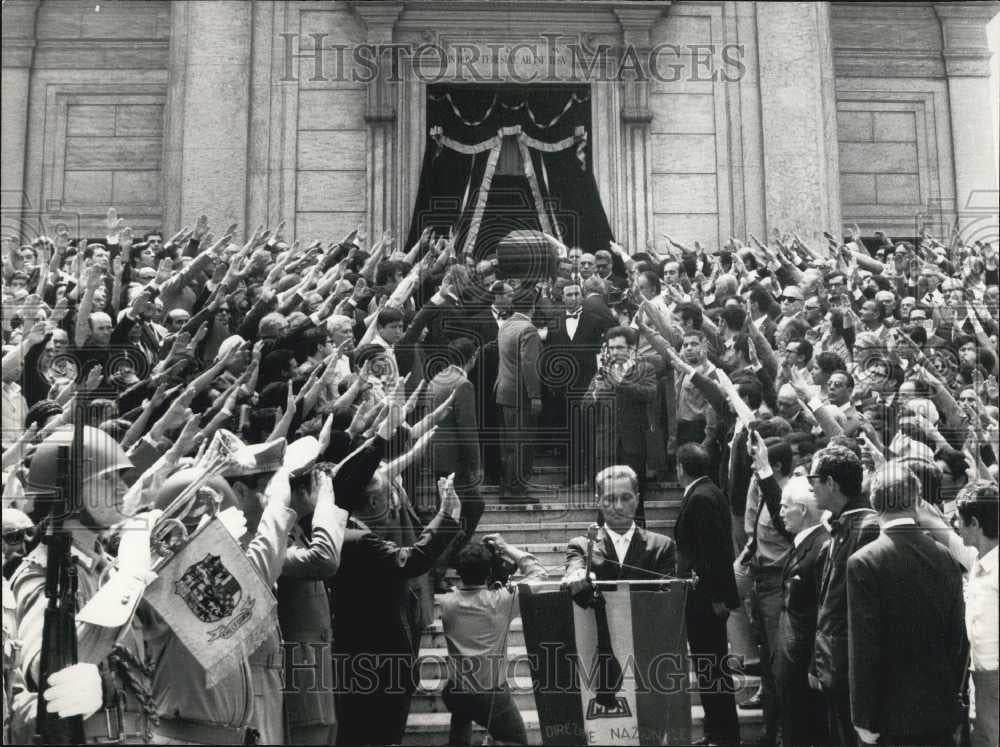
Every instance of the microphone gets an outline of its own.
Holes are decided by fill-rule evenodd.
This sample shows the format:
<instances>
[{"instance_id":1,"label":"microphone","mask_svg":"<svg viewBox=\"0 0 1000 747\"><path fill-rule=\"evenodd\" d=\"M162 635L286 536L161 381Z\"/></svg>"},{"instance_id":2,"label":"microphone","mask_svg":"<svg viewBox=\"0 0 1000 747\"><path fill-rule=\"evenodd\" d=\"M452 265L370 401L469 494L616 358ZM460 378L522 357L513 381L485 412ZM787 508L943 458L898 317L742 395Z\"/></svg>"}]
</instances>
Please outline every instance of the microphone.
<instances>
[{"instance_id":1,"label":"microphone","mask_svg":"<svg viewBox=\"0 0 1000 747\"><path fill-rule=\"evenodd\" d=\"M594 545L598 538L598 534L600 529L599 524L593 523L589 525L587 532L587 542L586 574L584 578L589 579L591 570L593 550Z\"/></svg>"}]
</instances>

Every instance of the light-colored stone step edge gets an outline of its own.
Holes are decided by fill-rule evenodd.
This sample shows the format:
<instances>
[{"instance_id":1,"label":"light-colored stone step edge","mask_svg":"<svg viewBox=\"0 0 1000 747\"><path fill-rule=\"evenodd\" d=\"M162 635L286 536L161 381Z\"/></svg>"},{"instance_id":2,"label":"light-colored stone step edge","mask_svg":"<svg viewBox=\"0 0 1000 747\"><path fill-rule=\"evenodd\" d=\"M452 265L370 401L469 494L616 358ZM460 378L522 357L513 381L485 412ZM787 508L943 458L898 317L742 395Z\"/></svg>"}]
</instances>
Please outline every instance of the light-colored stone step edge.
<instances>
[{"instance_id":1,"label":"light-colored stone step edge","mask_svg":"<svg viewBox=\"0 0 1000 747\"><path fill-rule=\"evenodd\" d=\"M484 513L496 512L500 513L522 511L538 512L553 511L579 510L596 509L596 503L591 495L586 501L544 501L537 504L493 503L485 503ZM682 501L678 499L657 499L644 502L644 508L647 513L651 510L680 508Z\"/></svg>"},{"instance_id":2,"label":"light-colored stone step edge","mask_svg":"<svg viewBox=\"0 0 1000 747\"><path fill-rule=\"evenodd\" d=\"M445 684L444 678L436 677L435 678L421 679L420 684L414 697L438 697ZM527 674L515 674L508 675L507 681L513 693L528 693L533 692L533 682L531 676ZM755 690L761 682L759 676L753 675L737 675L734 679L734 689L739 690ZM696 673L692 671L688 673L691 683L695 681Z\"/></svg>"},{"instance_id":3,"label":"light-colored stone step edge","mask_svg":"<svg viewBox=\"0 0 1000 747\"><path fill-rule=\"evenodd\" d=\"M411 712L407 721L407 731L430 733L443 731L447 733L450 722L450 713L446 712ZM738 712L741 725L763 723L763 714L761 710L743 710ZM520 712L527 731L536 731L540 728L537 710ZM692 705L692 725L701 725L704 721L704 708L699 705ZM477 724L473 730L484 731Z\"/></svg>"},{"instance_id":4,"label":"light-colored stone step edge","mask_svg":"<svg viewBox=\"0 0 1000 747\"><path fill-rule=\"evenodd\" d=\"M578 530L581 534L585 534L592 522L561 522L554 522L511 523L503 524L488 524L480 523L477 528L477 533L503 532L541 530L552 529ZM659 519L647 521L646 528L653 530L660 528L672 528L676 522L672 519ZM568 542L573 537L566 537Z\"/></svg>"}]
</instances>

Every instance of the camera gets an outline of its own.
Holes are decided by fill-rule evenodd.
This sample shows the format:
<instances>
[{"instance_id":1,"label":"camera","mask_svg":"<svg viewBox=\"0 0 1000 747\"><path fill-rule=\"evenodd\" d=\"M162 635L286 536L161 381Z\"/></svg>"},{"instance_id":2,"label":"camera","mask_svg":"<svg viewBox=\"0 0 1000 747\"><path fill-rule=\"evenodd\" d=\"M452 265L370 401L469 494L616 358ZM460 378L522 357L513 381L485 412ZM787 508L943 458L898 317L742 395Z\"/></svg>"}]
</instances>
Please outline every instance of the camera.
<instances>
[{"instance_id":1,"label":"camera","mask_svg":"<svg viewBox=\"0 0 1000 747\"><path fill-rule=\"evenodd\" d=\"M490 577L494 583L498 583L503 586L509 585L510 578L516 570L516 566L507 559L502 552L500 547L494 542L489 540L484 540L483 545L489 550L491 557Z\"/></svg>"}]
</instances>

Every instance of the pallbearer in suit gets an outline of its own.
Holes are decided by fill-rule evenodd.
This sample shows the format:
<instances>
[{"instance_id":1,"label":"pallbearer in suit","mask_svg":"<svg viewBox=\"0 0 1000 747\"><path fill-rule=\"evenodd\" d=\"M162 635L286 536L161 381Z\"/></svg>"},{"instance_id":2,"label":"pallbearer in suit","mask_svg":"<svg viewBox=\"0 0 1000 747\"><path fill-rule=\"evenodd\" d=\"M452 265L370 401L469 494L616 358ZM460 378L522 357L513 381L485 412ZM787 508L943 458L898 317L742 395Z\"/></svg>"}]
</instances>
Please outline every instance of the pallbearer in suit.
<instances>
[{"instance_id":1,"label":"pallbearer in suit","mask_svg":"<svg viewBox=\"0 0 1000 747\"><path fill-rule=\"evenodd\" d=\"M964 608L961 567L945 548L916 524L916 510L922 489L919 479L906 465L891 461L874 474L870 500L878 515L881 536L854 553L847 561L850 700L854 727L863 744L951 745L962 715L960 699L965 663Z\"/></svg>"},{"instance_id":2,"label":"pallbearer in suit","mask_svg":"<svg viewBox=\"0 0 1000 747\"><path fill-rule=\"evenodd\" d=\"M783 604L778 628L778 645L772 662L780 701L781 727L783 743L790 745L823 745L829 743L825 703L820 692L809 687L808 673L816 627L817 607L817 591L825 542L829 541L829 533L821 522L821 514L807 477L792 477L783 489L780 506L780 515L787 530L793 534L794 547L786 558L782 573Z\"/></svg>"},{"instance_id":3,"label":"pallbearer in suit","mask_svg":"<svg viewBox=\"0 0 1000 747\"><path fill-rule=\"evenodd\" d=\"M566 461L570 468L569 484L578 484L591 476L584 468L587 463L586 454L580 453L587 443L586 431L582 426L581 400L592 380L597 368L597 359L604 332L613 325L610 320L583 308L581 286L575 283L563 287L564 311L549 325L542 355L541 370L543 382L547 388L548 395L554 399L552 427L562 429L567 455Z\"/></svg>"},{"instance_id":4,"label":"pallbearer in suit","mask_svg":"<svg viewBox=\"0 0 1000 747\"><path fill-rule=\"evenodd\" d=\"M674 536L677 546L677 570L680 577L698 576L700 582L688 595L686 607L687 632L691 656L702 660L695 668L698 675L698 686L705 711L705 737L711 744L739 745L739 728L731 673L727 665L728 645L726 621L731 611L740 605L733 568L734 556L731 535L731 513L728 498L709 478L713 466L705 448L699 444L689 443L678 448L677 459L678 480L685 488L682 504L675 526Z\"/></svg>"},{"instance_id":5,"label":"pallbearer in suit","mask_svg":"<svg viewBox=\"0 0 1000 747\"><path fill-rule=\"evenodd\" d=\"M503 421L502 453L503 483L501 487L502 498L528 503L527 489L533 467L533 445L525 442L533 436L542 407L539 365L542 343L538 331L530 321L534 303L534 291L522 291L512 304L512 315L502 324L498 338L499 368L496 380L496 401L501 410Z\"/></svg>"},{"instance_id":6,"label":"pallbearer in suit","mask_svg":"<svg viewBox=\"0 0 1000 747\"><path fill-rule=\"evenodd\" d=\"M640 498L637 475L629 466L613 465L601 471L596 477L597 497L604 521L603 531L593 547L591 569L597 580L607 581L622 580L657 580L676 575L676 549L672 538L636 526L635 517ZM575 594L586 585L585 575L588 541L587 537L577 537L568 542L563 585Z\"/></svg>"},{"instance_id":7,"label":"pallbearer in suit","mask_svg":"<svg viewBox=\"0 0 1000 747\"><path fill-rule=\"evenodd\" d=\"M479 488L482 481L475 395L474 388L468 377L468 371L474 366L477 357L475 345L469 338L459 337L446 348L451 364L436 374L428 386L427 397L431 408L440 408L451 398L451 406L444 418L439 424L432 441L433 453L432 472L438 477L454 474L454 485L462 504L462 533L435 564L434 577L436 586L443 590L443 581L446 569L475 531L484 510L484 504Z\"/></svg>"},{"instance_id":8,"label":"pallbearer in suit","mask_svg":"<svg viewBox=\"0 0 1000 747\"><path fill-rule=\"evenodd\" d=\"M497 404L494 385L499 367L499 357L497 343L500 326L509 314L514 291L510 285L497 280L489 289L493 302L487 304L474 299L463 305L471 314L463 322L464 331L480 349L477 363L471 371L469 377L475 388L479 407L479 439L482 456L482 465L485 481L490 484L499 484L502 478L499 439L502 429L502 418Z\"/></svg>"}]
</instances>

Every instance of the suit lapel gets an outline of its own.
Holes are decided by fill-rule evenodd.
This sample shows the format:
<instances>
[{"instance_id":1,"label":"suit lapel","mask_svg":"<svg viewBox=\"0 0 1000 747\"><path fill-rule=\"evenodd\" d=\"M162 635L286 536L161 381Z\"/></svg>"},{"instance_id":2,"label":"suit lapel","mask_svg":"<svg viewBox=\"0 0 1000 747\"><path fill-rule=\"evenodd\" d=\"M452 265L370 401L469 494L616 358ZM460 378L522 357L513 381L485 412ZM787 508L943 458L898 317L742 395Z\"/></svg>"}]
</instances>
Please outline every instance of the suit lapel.
<instances>
[{"instance_id":1,"label":"suit lapel","mask_svg":"<svg viewBox=\"0 0 1000 747\"><path fill-rule=\"evenodd\" d=\"M614 544L607 531L602 530L603 542L604 562L607 564L614 564L608 566L608 570L613 578L620 574L620 566Z\"/></svg>"},{"instance_id":2,"label":"suit lapel","mask_svg":"<svg viewBox=\"0 0 1000 747\"><path fill-rule=\"evenodd\" d=\"M643 530L637 526L634 532L625 556L620 565L617 577L621 578L629 566L637 566L639 559L646 548L646 538Z\"/></svg>"}]
</instances>

